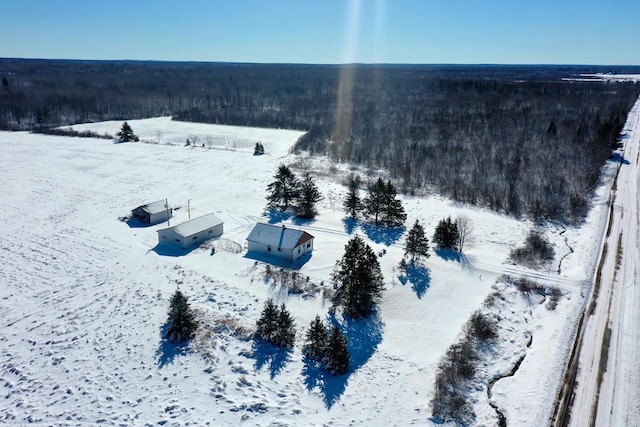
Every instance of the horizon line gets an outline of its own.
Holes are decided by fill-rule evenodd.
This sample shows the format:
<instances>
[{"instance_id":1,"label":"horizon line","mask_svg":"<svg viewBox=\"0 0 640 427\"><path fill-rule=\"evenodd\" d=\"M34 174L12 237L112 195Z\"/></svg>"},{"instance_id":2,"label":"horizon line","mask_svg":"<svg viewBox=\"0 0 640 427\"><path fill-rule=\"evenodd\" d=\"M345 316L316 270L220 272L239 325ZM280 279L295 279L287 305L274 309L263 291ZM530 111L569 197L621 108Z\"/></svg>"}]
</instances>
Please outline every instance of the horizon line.
<instances>
[{"instance_id":1,"label":"horizon line","mask_svg":"<svg viewBox=\"0 0 640 427\"><path fill-rule=\"evenodd\" d=\"M519 66L548 67L558 67L562 66L581 67L640 67L640 64L623 64L569 63L508 63L494 62L478 63L444 62L440 63L436 62L429 63L409 62L348 62L340 63L284 62L263 62L241 61L186 60L148 59L98 59L64 58L24 57L0 57L0 61L9 60L42 61L61 61L84 62L143 62L201 64L257 65L286 65L321 66L483 66L487 67L494 66L506 66L515 67Z\"/></svg>"}]
</instances>

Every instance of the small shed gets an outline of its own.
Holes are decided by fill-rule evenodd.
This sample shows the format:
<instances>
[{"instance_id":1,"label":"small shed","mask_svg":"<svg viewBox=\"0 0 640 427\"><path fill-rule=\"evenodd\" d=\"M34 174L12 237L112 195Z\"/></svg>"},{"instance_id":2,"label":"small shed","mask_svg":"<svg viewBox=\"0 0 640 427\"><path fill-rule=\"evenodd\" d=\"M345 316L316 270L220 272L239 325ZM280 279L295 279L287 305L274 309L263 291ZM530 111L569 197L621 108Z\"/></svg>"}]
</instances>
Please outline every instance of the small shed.
<instances>
[{"instance_id":1,"label":"small shed","mask_svg":"<svg viewBox=\"0 0 640 427\"><path fill-rule=\"evenodd\" d=\"M298 259L304 255L313 251L314 236L302 230L297 229L287 228L284 225L280 226L262 223L257 223L247 238L249 252L269 255L281 258L286 261L293 261Z\"/></svg>"},{"instance_id":2,"label":"small shed","mask_svg":"<svg viewBox=\"0 0 640 427\"><path fill-rule=\"evenodd\" d=\"M166 200L160 200L158 201L139 206L131 211L131 217L144 223L151 224L155 224L167 220L172 217L173 212L173 208L167 204Z\"/></svg>"},{"instance_id":3,"label":"small shed","mask_svg":"<svg viewBox=\"0 0 640 427\"><path fill-rule=\"evenodd\" d=\"M223 235L223 221L212 213L210 213L200 217L192 219L177 225L164 229L158 230L158 237L159 243L168 243L176 245L184 249L200 244L205 241Z\"/></svg>"}]
</instances>

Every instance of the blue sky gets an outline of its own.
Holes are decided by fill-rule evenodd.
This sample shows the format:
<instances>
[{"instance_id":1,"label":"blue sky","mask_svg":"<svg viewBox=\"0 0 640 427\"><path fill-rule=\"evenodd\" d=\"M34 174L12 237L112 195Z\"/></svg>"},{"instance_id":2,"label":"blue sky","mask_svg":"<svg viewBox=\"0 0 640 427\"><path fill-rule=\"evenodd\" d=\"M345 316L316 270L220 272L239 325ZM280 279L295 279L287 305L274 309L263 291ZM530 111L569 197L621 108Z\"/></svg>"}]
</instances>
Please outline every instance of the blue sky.
<instances>
[{"instance_id":1,"label":"blue sky","mask_svg":"<svg viewBox=\"0 0 640 427\"><path fill-rule=\"evenodd\" d=\"M0 0L0 57L99 59L136 59L245 62L335 63L357 62L378 63L612 64L621 65L640 65L640 0L581 1L573 0L485 0L280 0L153 0Z\"/></svg>"}]
</instances>

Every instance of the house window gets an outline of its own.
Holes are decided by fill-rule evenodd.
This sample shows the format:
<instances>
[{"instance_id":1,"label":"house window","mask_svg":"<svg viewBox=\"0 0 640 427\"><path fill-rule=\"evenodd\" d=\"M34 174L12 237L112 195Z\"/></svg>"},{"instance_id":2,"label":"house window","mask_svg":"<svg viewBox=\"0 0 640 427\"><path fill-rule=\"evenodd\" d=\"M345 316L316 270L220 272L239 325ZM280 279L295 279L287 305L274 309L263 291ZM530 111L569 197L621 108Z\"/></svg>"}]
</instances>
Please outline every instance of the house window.
<instances>
[{"instance_id":1,"label":"house window","mask_svg":"<svg viewBox=\"0 0 640 427\"><path fill-rule=\"evenodd\" d=\"M198 236L195 236L194 235L193 240L197 240Z\"/></svg>"},{"instance_id":2,"label":"house window","mask_svg":"<svg viewBox=\"0 0 640 427\"><path fill-rule=\"evenodd\" d=\"M271 246L267 246L267 251L270 252L271 252Z\"/></svg>"},{"instance_id":3,"label":"house window","mask_svg":"<svg viewBox=\"0 0 640 427\"><path fill-rule=\"evenodd\" d=\"M175 239L175 242L180 242L180 239Z\"/></svg>"},{"instance_id":4,"label":"house window","mask_svg":"<svg viewBox=\"0 0 640 427\"><path fill-rule=\"evenodd\" d=\"M282 252L282 248L280 247L279 246L277 250L279 251L277 252Z\"/></svg>"},{"instance_id":5,"label":"house window","mask_svg":"<svg viewBox=\"0 0 640 427\"><path fill-rule=\"evenodd\" d=\"M302 252L301 251L300 247L298 247L298 253Z\"/></svg>"},{"instance_id":6,"label":"house window","mask_svg":"<svg viewBox=\"0 0 640 427\"><path fill-rule=\"evenodd\" d=\"M307 243L307 248L310 248L311 247L311 243L309 243L311 242Z\"/></svg>"},{"instance_id":7,"label":"house window","mask_svg":"<svg viewBox=\"0 0 640 427\"><path fill-rule=\"evenodd\" d=\"M211 230L208 231L208 234L212 234L213 232L212 228Z\"/></svg>"},{"instance_id":8,"label":"house window","mask_svg":"<svg viewBox=\"0 0 640 427\"><path fill-rule=\"evenodd\" d=\"M167 239L167 236L162 236L162 239Z\"/></svg>"}]
</instances>

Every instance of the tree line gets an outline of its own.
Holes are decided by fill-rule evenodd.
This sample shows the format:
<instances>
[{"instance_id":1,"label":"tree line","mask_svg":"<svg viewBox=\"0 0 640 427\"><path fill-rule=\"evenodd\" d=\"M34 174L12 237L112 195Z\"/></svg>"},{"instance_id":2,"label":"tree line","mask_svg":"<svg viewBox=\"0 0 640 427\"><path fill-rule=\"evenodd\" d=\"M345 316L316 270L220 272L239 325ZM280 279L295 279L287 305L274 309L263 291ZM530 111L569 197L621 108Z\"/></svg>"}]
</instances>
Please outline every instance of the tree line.
<instances>
[{"instance_id":1,"label":"tree line","mask_svg":"<svg viewBox=\"0 0 640 427\"><path fill-rule=\"evenodd\" d=\"M100 120L121 120L170 115L176 120L304 130L309 131L296 143L296 149L326 154L335 160L359 163L374 168L385 167L400 183L399 192L437 191L458 201L484 206L510 214L577 222L584 217L602 165L616 145L627 113L640 92L638 84L564 81L581 73L608 72L610 68L590 66L465 66L233 64L126 61L70 61L1 59L0 130L26 130ZM340 78L347 72L352 76L352 89L346 92ZM635 67L618 67L619 72L639 72Z\"/></svg>"}]
</instances>

